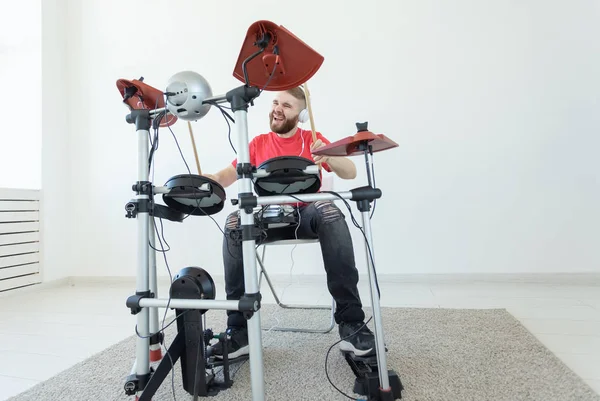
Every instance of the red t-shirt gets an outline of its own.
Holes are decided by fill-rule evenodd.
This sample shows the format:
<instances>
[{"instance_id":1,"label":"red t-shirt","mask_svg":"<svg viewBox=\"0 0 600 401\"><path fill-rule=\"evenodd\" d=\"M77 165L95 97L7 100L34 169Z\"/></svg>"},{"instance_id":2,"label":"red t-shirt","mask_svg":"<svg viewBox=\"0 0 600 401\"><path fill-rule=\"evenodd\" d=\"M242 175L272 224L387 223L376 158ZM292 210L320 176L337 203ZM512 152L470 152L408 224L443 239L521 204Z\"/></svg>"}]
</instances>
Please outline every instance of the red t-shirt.
<instances>
[{"instance_id":1,"label":"red t-shirt","mask_svg":"<svg viewBox=\"0 0 600 401\"><path fill-rule=\"evenodd\" d=\"M288 138L283 138L272 132L259 135L252 139L249 144L250 163L258 168L264 161L277 157L284 156L299 156L314 161L312 156L310 147L312 143L312 131L298 128L296 134ZM322 141L326 145L331 143L320 132L316 132L316 137ZM327 163L322 163L322 167L327 171L332 172ZM237 158L232 161L234 169L237 165Z\"/></svg>"}]
</instances>

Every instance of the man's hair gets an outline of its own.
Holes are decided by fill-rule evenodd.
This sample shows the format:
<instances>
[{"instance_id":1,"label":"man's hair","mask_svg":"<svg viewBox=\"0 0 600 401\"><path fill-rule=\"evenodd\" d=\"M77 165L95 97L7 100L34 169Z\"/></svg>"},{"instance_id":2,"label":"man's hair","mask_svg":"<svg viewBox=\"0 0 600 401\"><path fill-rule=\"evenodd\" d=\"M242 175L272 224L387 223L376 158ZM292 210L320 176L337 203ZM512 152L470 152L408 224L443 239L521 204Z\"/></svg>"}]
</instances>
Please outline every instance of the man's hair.
<instances>
[{"instance_id":1,"label":"man's hair","mask_svg":"<svg viewBox=\"0 0 600 401\"><path fill-rule=\"evenodd\" d=\"M297 99L299 99L302 103L302 107L305 108L306 106L306 96L304 91L300 86L298 87L292 88L285 91L286 92L290 94Z\"/></svg>"}]
</instances>

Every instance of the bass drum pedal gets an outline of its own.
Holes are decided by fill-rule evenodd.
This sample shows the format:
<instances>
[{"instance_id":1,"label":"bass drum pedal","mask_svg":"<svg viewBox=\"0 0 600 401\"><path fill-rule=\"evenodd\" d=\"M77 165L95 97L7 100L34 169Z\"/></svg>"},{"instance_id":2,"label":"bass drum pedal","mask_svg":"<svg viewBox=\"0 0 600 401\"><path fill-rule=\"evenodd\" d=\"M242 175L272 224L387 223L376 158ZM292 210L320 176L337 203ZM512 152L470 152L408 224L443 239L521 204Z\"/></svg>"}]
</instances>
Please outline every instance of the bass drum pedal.
<instances>
[{"instance_id":1,"label":"bass drum pedal","mask_svg":"<svg viewBox=\"0 0 600 401\"><path fill-rule=\"evenodd\" d=\"M376 355L362 357L356 355L350 351L341 351L345 359L354 373L356 377L353 391L358 394L368 397L368 401L380 400L391 401L402 398L401 393L404 389L400 379L396 372L392 370L388 370L389 383L391 388L391 392L385 392L381 391L379 381L379 371Z\"/></svg>"}]
</instances>

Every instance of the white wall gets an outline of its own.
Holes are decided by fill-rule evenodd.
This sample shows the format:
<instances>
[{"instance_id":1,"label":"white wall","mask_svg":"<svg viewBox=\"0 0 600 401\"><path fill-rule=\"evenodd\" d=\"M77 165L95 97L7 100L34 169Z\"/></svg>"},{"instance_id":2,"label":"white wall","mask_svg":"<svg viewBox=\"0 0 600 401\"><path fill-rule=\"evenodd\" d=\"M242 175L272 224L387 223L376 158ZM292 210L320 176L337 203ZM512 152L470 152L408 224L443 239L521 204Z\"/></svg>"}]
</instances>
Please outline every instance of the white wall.
<instances>
[{"instance_id":1,"label":"white wall","mask_svg":"<svg viewBox=\"0 0 600 401\"><path fill-rule=\"evenodd\" d=\"M42 234L43 280L50 281L69 276L75 263L74 259L73 232L75 225L73 194L74 189L70 175L73 168L72 148L68 122L72 113L71 108L73 103L68 95L68 89L71 82L68 63L69 29L67 0L43 0L42 5L42 100L43 104L42 119L43 124L42 149Z\"/></svg>"},{"instance_id":2,"label":"white wall","mask_svg":"<svg viewBox=\"0 0 600 401\"><path fill-rule=\"evenodd\" d=\"M590 1L561 2L395 1L306 1L287 6L279 2L178 2L108 0L83 2L69 1L69 125L69 142L60 144L70 161L71 174L65 174L63 164L56 167L70 183L69 215L78 231L71 239L74 275L134 275L136 270L136 221L125 219L123 205L134 196L129 186L136 180L136 140L134 127L125 123L126 112L115 84L117 79L144 76L146 82L163 90L169 77L182 70L195 70L209 80L215 93L223 93L241 84L231 74L248 26L262 18L285 26L326 57L322 68L310 82L316 126L332 141L354 134L356 121L369 121L370 128L399 142L400 148L376 155L377 184L384 191L373 220L378 273L451 273L600 272L597 245L600 224L598 175L600 66L598 3ZM181 224L166 222L169 264L175 271L187 265L202 266L217 276L222 273L220 232L209 218L191 217ZM227 139L227 125L216 110L193 125L203 171L213 172L225 166L234 156ZM156 184L186 171L169 131L161 130L160 147L156 157ZM270 93L264 93L249 112L250 136L266 131ZM295 274L323 272L319 253L295 250ZM180 122L173 128L190 166L194 170L193 154L186 124ZM274 254L281 262L271 267L275 273L288 273L291 262L288 249ZM360 174L356 182L335 181L338 191L365 184L362 159L356 158ZM362 235L351 225L360 269L365 265ZM229 204L215 219L220 227L233 207ZM164 268L159 257L159 274L166 275ZM228 189L228 197L235 196L235 186Z\"/></svg>"},{"instance_id":3,"label":"white wall","mask_svg":"<svg viewBox=\"0 0 600 401\"><path fill-rule=\"evenodd\" d=\"M3 112L0 118L0 188L8 188L41 189L41 119L42 102L40 94L42 76L41 53L41 11L40 0L23 0L18 2L13 2L0 13L0 87L2 91L0 98L0 108Z\"/></svg>"}]
</instances>

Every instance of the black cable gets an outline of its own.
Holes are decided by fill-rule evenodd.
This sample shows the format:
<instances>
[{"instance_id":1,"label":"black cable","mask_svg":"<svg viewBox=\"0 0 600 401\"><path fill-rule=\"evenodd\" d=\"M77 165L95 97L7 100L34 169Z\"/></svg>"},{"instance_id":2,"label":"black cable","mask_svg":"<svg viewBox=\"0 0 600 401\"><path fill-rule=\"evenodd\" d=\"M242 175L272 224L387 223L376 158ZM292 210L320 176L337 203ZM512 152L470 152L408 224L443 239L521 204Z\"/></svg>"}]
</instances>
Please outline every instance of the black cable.
<instances>
[{"instance_id":1,"label":"black cable","mask_svg":"<svg viewBox=\"0 0 600 401\"><path fill-rule=\"evenodd\" d=\"M157 118L153 119L152 124L152 128L154 132L154 140L150 139L151 148L149 152L148 169L149 173L153 165L154 157L155 152L158 150L159 141L158 132L158 128L163 117L166 117L167 112L166 110L159 113ZM138 96L143 109L145 109L145 105L142 97ZM156 98L154 110L158 109L158 97Z\"/></svg>"},{"instance_id":2,"label":"black cable","mask_svg":"<svg viewBox=\"0 0 600 401\"><path fill-rule=\"evenodd\" d=\"M374 163L372 162L372 158L371 159L371 172L373 183L373 187L376 188L377 188L375 178ZM371 213L370 218L371 220L374 214L377 202L377 199L374 199L373 208L372 212ZM371 155L372 156L372 152Z\"/></svg>"},{"instance_id":3,"label":"black cable","mask_svg":"<svg viewBox=\"0 0 600 401\"><path fill-rule=\"evenodd\" d=\"M235 123L234 119L225 111L221 108L223 106L218 105L219 109L221 112L228 126L228 140L235 154L237 155L237 151L234 145L233 144L231 137L231 126L229 122L228 117Z\"/></svg>"},{"instance_id":4,"label":"black cable","mask_svg":"<svg viewBox=\"0 0 600 401\"><path fill-rule=\"evenodd\" d=\"M329 193L334 195L338 197L343 201L351 215L351 219L353 223L360 231L362 233L366 243L373 270L375 282L378 293L378 297L381 298L380 289L378 283L378 279L376 269L373 253L365 232L363 228L358 223L354 216L350 206L347 201L343 198L337 193L333 191L324 191L321 193Z\"/></svg>"},{"instance_id":5,"label":"black cable","mask_svg":"<svg viewBox=\"0 0 600 401\"><path fill-rule=\"evenodd\" d=\"M153 121L152 127L154 131L154 139L153 141L149 131L149 143L151 144L151 148L149 152L148 163L148 174L153 166L155 152L157 151L159 142L158 129L160 125L160 121L167 114L166 110L158 114L159 115ZM170 245L168 250L165 250L162 244L161 236L158 232L153 215L153 224L163 251L159 251L149 243L150 248L160 252L162 252L169 275L172 283L172 275L166 257L166 252L170 249ZM173 323L173 321L165 326L166 317L171 298L169 293L169 298L163 319L162 328L156 333L151 334L148 338L161 332L162 332ZM167 356L169 357L172 367L172 391L174 400L176 401L174 379L174 363L165 345L165 347ZM145 109L143 98L139 95L140 103L144 106L141 106ZM140 336L136 324L135 329L136 335L143 338L147 337ZM155 105L155 110L158 106L158 98ZM162 232L162 237L164 240L164 232ZM162 219L161 221L161 228L162 226Z\"/></svg>"},{"instance_id":6,"label":"black cable","mask_svg":"<svg viewBox=\"0 0 600 401\"><path fill-rule=\"evenodd\" d=\"M343 395L350 399L355 400L360 400L360 399L352 397L342 391L334 384L329 376L328 371L328 357L330 353L334 346L347 339L351 337L362 330L369 323L372 318L372 315L360 328L351 334L341 339L330 346L326 354L325 361L325 373L328 380L331 385L339 392Z\"/></svg>"},{"instance_id":7,"label":"black cable","mask_svg":"<svg viewBox=\"0 0 600 401\"><path fill-rule=\"evenodd\" d=\"M167 125L167 127L171 133L175 141L177 147L184 163L189 174L192 175L191 171L187 162L184 156L181 148L175 134L174 133L171 128L170 125Z\"/></svg>"},{"instance_id":8,"label":"black cable","mask_svg":"<svg viewBox=\"0 0 600 401\"><path fill-rule=\"evenodd\" d=\"M215 101L208 101L205 103L215 106L219 109L223 116L228 126L228 139L231 147L237 156L237 151L231 139L231 126L229 120L235 124L235 120L225 109L231 110L231 108L224 106L220 104ZM267 86L273 77L278 63L275 63L274 67L264 87L259 91L259 96ZM277 46L275 46L274 54L278 54Z\"/></svg>"},{"instance_id":9,"label":"black cable","mask_svg":"<svg viewBox=\"0 0 600 401\"><path fill-rule=\"evenodd\" d=\"M190 168L186 160L175 134L170 127L171 123L167 122L167 127L171 133L174 139L179 152L182 159L190 176L192 175ZM211 218L211 219L224 236L225 234L218 224L215 219L199 207L199 202L196 202L197 204L195 208L182 219L184 220L190 216L197 208L205 213L204 214ZM159 124L157 123L161 120L163 116L167 114L166 110L159 114L158 118L154 120L154 125L156 129L156 135L158 139L158 130ZM161 223L161 232L164 240L164 228L162 224L162 219L160 219ZM171 299L170 293L167 305L167 310ZM171 278L171 283L173 280L169 269L169 273ZM219 107L222 113L226 113L220 107ZM198 189L194 187L194 193ZM166 256L165 257L165 263L167 263ZM165 318L166 316L166 309L165 311ZM170 248L167 242L167 246ZM164 323L164 317L163 319L163 325ZM162 247L162 240L161 245ZM166 105L166 99L165 102ZM168 263L167 266L168 269Z\"/></svg>"},{"instance_id":10,"label":"black cable","mask_svg":"<svg viewBox=\"0 0 600 401\"><path fill-rule=\"evenodd\" d=\"M322 191L322 193L329 193L335 195L343 201L351 215L351 219L353 223L362 233L369 252L371 263L373 267L374 277L378 293L379 299L381 297L378 281L374 260L374 259L369 242L363 228L360 226L355 218L350 206L346 200L339 194L333 191ZM325 364L325 370L326 376L330 384L339 392L350 399L355 400L361 400L350 396L343 392L338 388L334 385L329 376L327 370L327 363L329 354L331 350L335 345L357 333L365 327L366 327L369 322L372 318L372 315L360 328L352 334L348 336L341 339L333 344L329 349L326 355ZM306 203L298 198L292 195L287 195L303 203Z\"/></svg>"},{"instance_id":11,"label":"black cable","mask_svg":"<svg viewBox=\"0 0 600 401\"><path fill-rule=\"evenodd\" d=\"M263 88L259 90L259 95L264 91L273 77L278 64L279 63L275 62L274 65L273 69L268 79ZM279 54L277 45L276 47L275 45L273 53L277 55Z\"/></svg>"},{"instance_id":12,"label":"black cable","mask_svg":"<svg viewBox=\"0 0 600 401\"><path fill-rule=\"evenodd\" d=\"M169 124L167 124L167 127L171 133L175 141L177 147L189 174L192 175L189 166L187 162L177 139ZM228 125L229 129L229 139L231 136L231 127L227 118L228 118L234 121L232 117L225 111L223 109L221 105L214 104L219 108L223 115ZM228 240L227 236L213 217L207 213L203 214L210 217L224 237L227 242ZM197 209L204 212L204 210L199 206L199 202L195 202L197 203L195 207L184 219L188 217ZM232 258L237 259L241 259L241 257L237 257L233 256L230 250L228 244L227 246L228 252ZM230 138L230 144L235 152L235 149L232 144ZM196 187L194 187L194 192L198 191ZM168 307L171 298L169 296L169 300L167 306ZM262 244L259 243L255 249ZM197 371L194 376L195 378ZM165 260L166 263L166 257ZM171 280L172 283L172 277ZM164 325L164 319L163 322Z\"/></svg>"},{"instance_id":13,"label":"black cable","mask_svg":"<svg viewBox=\"0 0 600 401\"><path fill-rule=\"evenodd\" d=\"M163 256L165 263L170 279L170 283L174 282L173 281L172 274L169 266L164 248L161 237L158 233L158 229L155 222L155 218L153 215L153 222L154 228L158 236L158 239L161 246ZM171 370L172 380L172 387L173 397L175 401L176 401L174 381L174 363L169 351L165 345L166 354L168 356L172 366ZM166 316L168 311L171 299L171 293L169 290L169 295L167 304L165 308L165 312L163 318L162 326L164 327L165 325ZM163 336L163 346L166 342L166 338L167 337Z\"/></svg>"},{"instance_id":14,"label":"black cable","mask_svg":"<svg viewBox=\"0 0 600 401\"><path fill-rule=\"evenodd\" d=\"M161 232L158 236L159 241L161 245L162 251L150 246L158 251L163 253L164 258L169 274L171 283L173 282L172 275L168 263L166 256L166 252L169 251L164 249L163 241L170 248L164 237L164 227L162 223L162 219L159 219L161 224ZM169 296L163 319L163 328L156 333L151 334L149 337L164 331L168 327L181 316L190 310L187 310L177 316L175 319L165 326L166 315L172 298L169 291ZM172 365L172 383L173 395L175 399L174 376L174 363L167 349L166 353L170 360ZM158 230L156 224L154 224L156 230ZM136 325L136 334L138 334ZM152 220L155 220L154 216Z\"/></svg>"},{"instance_id":15,"label":"black cable","mask_svg":"<svg viewBox=\"0 0 600 401\"><path fill-rule=\"evenodd\" d=\"M199 206L199 202L196 202L195 208L182 219L184 220L193 214L192 213L196 210L200 210L213 221L219 230L223 235L226 241L228 241L227 236L224 231L219 225L215 219L209 214L205 212L203 208ZM167 127L175 140L176 145L179 151L180 155L183 160L189 174L192 175L191 171L180 146L174 133L170 127L170 124L167 124ZM240 260L242 257L235 257L231 252L228 245L227 247L228 253L232 258ZM224 116L227 115L231 118L227 112L221 110ZM197 188L195 186L193 189L195 194L197 192ZM221 107L218 104L217 107Z\"/></svg>"},{"instance_id":16,"label":"black cable","mask_svg":"<svg viewBox=\"0 0 600 401\"><path fill-rule=\"evenodd\" d=\"M149 134L149 142L151 146L148 159L148 173L152 169L154 161L155 154L158 149L159 139L159 133L160 121L168 114L168 110L163 110L153 119L152 128L154 132L154 138ZM173 277L165 253L171 249L164 236L164 225L160 217L161 230L159 234L155 218L153 215L154 228L160 244L160 249L156 248L150 242L149 247L155 251L162 253L170 278L170 282L173 282ZM165 322L171 300L171 294L169 293L168 300L162 322L162 328L156 333L152 333L149 337L144 337L139 334L136 324L135 331L138 337L149 338L162 332L178 319L176 318L184 314L183 313L178 316L166 326ZM172 134L180 154L189 174L192 175L188 164L184 156L178 141L168 122L167 127ZM166 354L170 359L172 367L172 388L173 396L176 401L174 381L174 362L168 350L165 345ZM223 106L217 105L222 113L229 127L229 139L231 136L231 127L227 118L234 120L227 112L223 110ZM226 235L214 218L208 214L204 213L211 218L217 227L226 238ZM235 149L230 138L230 143L235 152ZM165 249L163 242L167 245L168 249ZM196 209L203 210L198 205ZM185 219L191 215L191 213L183 218ZM155 202L151 198L151 203Z\"/></svg>"},{"instance_id":17,"label":"black cable","mask_svg":"<svg viewBox=\"0 0 600 401\"><path fill-rule=\"evenodd\" d=\"M191 171L187 162L177 139L169 124L167 124L167 127L171 133L175 141L177 147L189 174L191 177ZM202 210L198 205L200 203L196 201L197 205L194 210L187 215L184 219L190 216L193 212L193 211L197 209ZM203 213L210 217L215 223L220 230L220 228L212 216L206 213ZM194 378L198 377L197 376L197 372L198 366L197 363L195 369ZM169 294L169 300L167 304L167 309L170 302L171 297ZM198 347L198 354L197 358L199 358L200 347ZM194 187L194 192L195 194L198 188ZM194 388L194 393L196 393L196 382ZM174 368L171 373L174 374ZM165 317L166 315L166 309L165 311ZM223 231L221 232L225 235ZM173 281L171 277L171 282ZM206 375L206 372L203 373ZM166 262L166 257L165 260Z\"/></svg>"},{"instance_id":18,"label":"black cable","mask_svg":"<svg viewBox=\"0 0 600 401\"><path fill-rule=\"evenodd\" d=\"M165 325L166 317L171 299L171 295L169 291L169 296L162 323L162 328L155 333L150 333L149 337L141 336L138 331L137 325L136 323L135 329L136 335L141 338L149 338L163 331L167 328L175 321L176 321L178 316L172 321L169 324ZM150 244L149 244L151 248L156 250L162 253L164 258L168 273L169 273L170 280L172 283L172 275L166 256L166 252L169 250L165 250L163 244L161 236L158 232L154 215L153 218L153 225L161 245L161 250L156 249ZM174 381L174 363L172 358L165 344L166 355L169 357L172 367L172 387L173 397L175 401L176 401ZM163 343L166 343L166 339L167 338L163 337ZM179 315L179 316L183 315L186 311ZM161 220L161 227L162 225L162 218ZM162 236L164 239L164 232Z\"/></svg>"},{"instance_id":19,"label":"black cable","mask_svg":"<svg viewBox=\"0 0 600 401\"><path fill-rule=\"evenodd\" d=\"M218 108L225 120L228 126L228 138L230 145L232 148L235 154L237 155L237 151L234 146L231 139L231 126L229 121L230 119L232 123L236 123L233 117L226 111L223 109L227 109L231 110L231 108L218 104L216 101L209 101L206 103L214 106Z\"/></svg>"},{"instance_id":20,"label":"black cable","mask_svg":"<svg viewBox=\"0 0 600 401\"><path fill-rule=\"evenodd\" d=\"M224 237L227 239L227 236L224 231L219 225L217 221L209 214L205 212L203 208L199 206L199 202L196 202L195 208L182 219L184 220L191 216L194 211L197 210L204 212L204 215L208 216L215 224ZM171 129L169 125L167 125L175 140L176 145L183 160L189 174L192 175L188 164L185 158L174 133ZM239 257L237 258L231 254L228 246L227 248L229 253L232 258L236 259L240 259ZM194 187L194 192L195 194L198 188Z\"/></svg>"},{"instance_id":21,"label":"black cable","mask_svg":"<svg viewBox=\"0 0 600 401\"><path fill-rule=\"evenodd\" d=\"M229 133L228 137L229 137L230 144L237 155L237 153L231 141L231 126L227 118L228 118L234 121L232 117L225 111L223 110L222 106L215 103L215 104L219 109L224 117L228 125ZM177 147L187 169L189 174L191 175L191 171L175 135L170 127L170 123L166 125L175 140ZM209 214L205 213L215 224L224 236L226 241L228 241L227 235L225 233L221 228L213 217ZM240 257L236 257L232 255L228 245L227 249L231 257L235 259L240 259ZM263 241L266 240L266 231L265 229L260 230L264 233L265 237ZM196 206L194 210L198 209L202 211L202 207ZM262 244L260 241L256 241L260 243L254 248L256 249ZM190 212L184 219L191 215ZM194 186L194 192L196 189ZM170 297L169 300L170 303Z\"/></svg>"},{"instance_id":22,"label":"black cable","mask_svg":"<svg viewBox=\"0 0 600 401\"><path fill-rule=\"evenodd\" d=\"M354 226L358 228L363 235L368 250L371 263L373 267L374 277L378 294L379 299L380 297L380 289L378 284L378 280L376 270L375 263L372 251L364 229L360 226L355 217L350 206L346 200L341 195L336 192L332 191L323 191L320 193L327 193L335 195L343 201L351 215L351 221L353 222ZM289 196L303 203L307 202L303 201L295 196L290 194L286 194L286 196Z\"/></svg>"},{"instance_id":23,"label":"black cable","mask_svg":"<svg viewBox=\"0 0 600 401\"><path fill-rule=\"evenodd\" d=\"M168 249L164 250L160 250L156 248L150 244L149 245L152 249L158 252L166 252L170 250L171 249L164 236L164 228L162 220L162 218L159 218L160 223L161 227L161 234L163 242L168 246Z\"/></svg>"},{"instance_id":24,"label":"black cable","mask_svg":"<svg viewBox=\"0 0 600 401\"><path fill-rule=\"evenodd\" d=\"M135 327L135 332L138 337L146 339L146 338L150 338L155 335L161 332L163 332L176 321L177 321L178 318L182 316L190 310L185 310L185 311L176 316L174 319L162 328L157 331L156 333L152 333L148 336L143 336L138 333L137 323Z\"/></svg>"},{"instance_id":25,"label":"black cable","mask_svg":"<svg viewBox=\"0 0 600 401\"><path fill-rule=\"evenodd\" d=\"M368 248L371 261L374 271L375 271L375 265L373 256L371 251L370 246L363 228L357 222L350 206L346 200L336 193L331 191L326 191L338 197L344 202L350 213L353 224L361 231L365 239ZM329 377L327 370L327 363L329 354L332 348L337 344L355 334L367 326L372 317L368 321L361 326L359 330L333 344L329 349L326 356L325 363L326 376L332 386L342 394L351 399L356 400L358 399L348 396L335 386ZM155 130L155 138L153 142L151 139L152 148L149 159L149 168L152 162L154 154L158 146L158 123L163 117L162 113L154 122L153 127ZM238 154L231 140L231 126L228 120L228 118L235 122L233 118L222 108L224 107L214 103L214 105L218 107L228 125L228 136L230 144L235 153ZM161 225L161 232L158 236L162 251L171 281L172 283L172 275L166 257L163 241L168 245L168 244L164 238L164 227L162 223L162 219L160 219ZM169 124L166 125L174 139L180 154L189 173L191 176L191 171L176 137ZM169 304L170 304L171 297L169 294L169 298L163 319L163 328L158 332L163 331L173 323L177 318L177 317L166 326L164 325ZM225 233L211 215L204 213L210 217L227 240ZM174 379L174 372L172 369L172 379L173 395L175 398ZM380 292L377 277L375 272L375 278L379 296L380 298ZM288 195L303 203L303 201L292 195ZM173 362L171 357L167 350L167 354L171 361L173 369ZM275 67L266 86L267 86L275 71ZM262 232L266 235L266 230L262 227L260 227ZM255 249L257 249L261 244L260 242ZM199 206L196 206L197 209L202 210ZM184 219L191 215L190 212ZM227 247L232 257L229 247ZM156 223L154 228L157 230ZM166 110L163 114L166 115ZM262 210L264 213L264 206ZM156 248L152 247L153 249L157 250Z\"/></svg>"}]
</instances>

